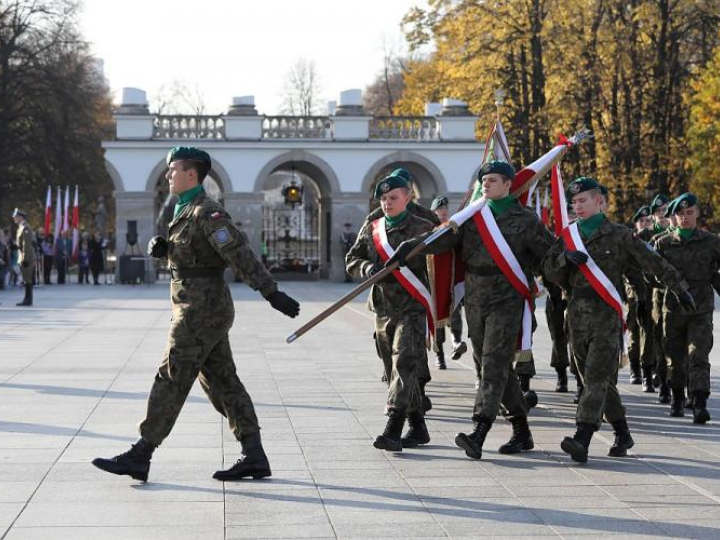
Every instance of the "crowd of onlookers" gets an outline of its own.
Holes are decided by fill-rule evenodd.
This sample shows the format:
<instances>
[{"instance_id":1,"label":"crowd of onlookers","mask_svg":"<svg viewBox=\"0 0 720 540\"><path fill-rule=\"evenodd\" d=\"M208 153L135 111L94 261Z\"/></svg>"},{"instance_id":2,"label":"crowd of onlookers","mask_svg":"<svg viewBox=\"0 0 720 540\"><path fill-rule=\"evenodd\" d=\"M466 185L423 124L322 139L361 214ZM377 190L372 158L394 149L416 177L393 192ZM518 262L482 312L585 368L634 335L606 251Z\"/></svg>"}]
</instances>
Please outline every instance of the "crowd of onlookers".
<instances>
[{"instance_id":1,"label":"crowd of onlookers","mask_svg":"<svg viewBox=\"0 0 720 540\"><path fill-rule=\"evenodd\" d=\"M69 274L71 270L77 270L77 283L89 285L91 276L95 285L100 285L100 276L105 268L106 251L108 242L97 234L82 232L76 256L73 256L73 243L71 231L66 231L56 240L52 235L46 236L42 230L36 232L34 245L37 263L34 282L51 285L54 274L56 284L63 284L70 281ZM0 229L0 290L8 288L23 286L22 276L18 262L19 249L9 230Z\"/></svg>"}]
</instances>

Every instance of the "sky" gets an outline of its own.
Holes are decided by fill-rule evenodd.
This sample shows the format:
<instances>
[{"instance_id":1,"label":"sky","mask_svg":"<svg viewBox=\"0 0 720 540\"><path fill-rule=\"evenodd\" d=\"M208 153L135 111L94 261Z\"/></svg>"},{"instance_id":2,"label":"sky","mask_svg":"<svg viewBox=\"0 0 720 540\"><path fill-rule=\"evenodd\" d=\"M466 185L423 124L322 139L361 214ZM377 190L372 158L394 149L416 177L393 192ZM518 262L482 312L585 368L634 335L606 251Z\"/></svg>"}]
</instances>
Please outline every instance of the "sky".
<instances>
[{"instance_id":1,"label":"sky","mask_svg":"<svg viewBox=\"0 0 720 540\"><path fill-rule=\"evenodd\" d=\"M145 90L151 100L161 88L179 80L201 91L209 114L218 114L227 110L233 96L254 95L257 109L261 114L279 114L283 88L288 70L300 57L314 61L319 75L323 101L336 98L342 90L366 87L383 67L384 47L399 54L407 51L399 22L413 5L426 5L423 0L129 0L83 0L80 24L84 36L91 44L93 53L103 61L105 74L118 102L122 87L133 87Z\"/></svg>"}]
</instances>

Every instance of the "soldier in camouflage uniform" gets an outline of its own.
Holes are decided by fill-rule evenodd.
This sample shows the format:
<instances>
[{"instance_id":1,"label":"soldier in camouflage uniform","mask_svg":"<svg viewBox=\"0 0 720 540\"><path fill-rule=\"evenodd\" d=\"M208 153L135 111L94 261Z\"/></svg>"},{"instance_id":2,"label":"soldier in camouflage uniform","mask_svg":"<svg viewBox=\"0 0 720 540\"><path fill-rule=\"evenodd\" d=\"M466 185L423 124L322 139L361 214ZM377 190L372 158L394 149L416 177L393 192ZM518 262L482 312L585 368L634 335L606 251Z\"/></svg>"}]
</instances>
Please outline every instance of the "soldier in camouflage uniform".
<instances>
[{"instance_id":1,"label":"soldier in camouflage uniform","mask_svg":"<svg viewBox=\"0 0 720 540\"><path fill-rule=\"evenodd\" d=\"M692 401L694 423L703 424L711 419L706 405L710 392L710 370L709 355L713 345L713 325L714 297L713 284L717 282L720 265L720 238L716 235L697 228L698 211L696 195L686 193L674 200L671 210L677 220L677 228L657 241L656 250L681 274L697 304L697 311L689 311L671 295L665 295L663 308L664 322L664 349L667 359L668 377L672 393L671 416L683 416L684 389L686 384Z\"/></svg>"},{"instance_id":2,"label":"soldier in camouflage uniform","mask_svg":"<svg viewBox=\"0 0 720 540\"><path fill-rule=\"evenodd\" d=\"M527 420L527 408L517 376L512 367L521 330L524 299L512 285L495 263L487 247L483 242L474 220L469 218L456 233L447 233L427 248L429 253L440 253L460 246L462 257L467 266L465 285L465 308L470 338L475 355L480 357L482 375L473 412L474 430L469 434L459 433L454 441L472 458L481 460L484 441L502 405L513 426L513 434L510 440L499 448L500 453L513 454L532 449L534 444ZM495 217L498 227L524 271L527 280L530 284L542 258L552 243L552 237L535 213L521 206L509 193L515 173L510 164L494 160L485 164L479 171L473 198L486 197ZM396 260L404 265L406 255L423 239L418 238L403 244L396 252Z\"/></svg>"},{"instance_id":3,"label":"soldier in camouflage uniform","mask_svg":"<svg viewBox=\"0 0 720 540\"><path fill-rule=\"evenodd\" d=\"M18 263L21 269L24 287L24 298L22 302L15 304L18 306L32 306L33 302L33 280L35 272L36 256L35 248L34 244L35 238L34 232L26 220L27 214L16 207L12 215L14 221L17 226L16 237L16 241L19 251Z\"/></svg>"},{"instance_id":4,"label":"soldier in camouflage uniform","mask_svg":"<svg viewBox=\"0 0 720 540\"><path fill-rule=\"evenodd\" d=\"M643 391L647 393L654 393L653 376L654 365L656 361L653 348L651 306L652 290L640 275L636 275L636 279L632 281L627 278L625 286L628 310L627 316L628 338L628 354L631 372L630 380L631 384L642 384ZM641 240L648 242L654 234L650 208L645 206L638 209L633 218L635 233Z\"/></svg>"},{"instance_id":5,"label":"soldier in camouflage uniform","mask_svg":"<svg viewBox=\"0 0 720 540\"><path fill-rule=\"evenodd\" d=\"M568 309L569 335L584 388L576 412L577 431L573 437L566 437L560 446L577 462L587 462L588 448L593 434L600 426L604 415L615 431L615 441L609 452L610 456L623 457L634 444L627 423L616 385L622 342L621 332L622 322L616 311L597 294L578 267L588 262L588 256L585 252L568 250L563 239L559 239L545 258L543 265L546 276L571 293ZM679 274L674 269L624 226L611 223L601 212L602 198L597 180L582 176L569 185L567 196L572 203L578 216L578 229L590 256L619 292L623 277L633 266L654 275L663 283L690 309L694 304L692 297L681 283Z\"/></svg>"},{"instance_id":6,"label":"soldier in camouflage uniform","mask_svg":"<svg viewBox=\"0 0 720 540\"><path fill-rule=\"evenodd\" d=\"M228 266L250 286L261 293L273 308L290 317L299 315L299 303L278 290L273 278L252 252L245 235L235 227L229 215L220 205L206 196L201 184L211 168L211 157L204 151L190 147L176 147L169 152L167 159L170 192L179 196L174 218L169 226L169 238L153 237L148 247L148 254L159 259L167 258L172 277L171 286L172 318L166 350L148 399L146 416L139 426L141 437L128 452L110 459L97 458L92 463L101 470L146 481L153 452L169 434L197 377L215 409L227 418L233 434L241 443L243 457L228 470L215 472L214 477L219 480L238 480L245 477L261 478L272 475L261 443L258 420L250 397L237 375L228 335L234 319L234 304L223 274Z\"/></svg>"},{"instance_id":7,"label":"soldier in camouflage uniform","mask_svg":"<svg viewBox=\"0 0 720 540\"><path fill-rule=\"evenodd\" d=\"M392 275L372 286L367 308L375 314L375 332L377 346L382 358L389 383L387 399L388 420L384 433L375 439L374 447L394 452L428 443L430 439L425 422L422 395L418 378L427 366L426 341L426 308ZM353 277L368 278L383 269L384 262L373 238L374 227L384 227L390 247L395 248L405 240L432 230L433 224L408 211L407 206L410 201L410 174L404 169L397 169L378 182L374 194L375 198L381 201L383 216L374 221L367 220L358 235L357 241L346 256L346 270ZM424 286L429 287L425 257L416 257L409 268ZM410 430L402 438L402 429L407 418Z\"/></svg>"},{"instance_id":8,"label":"soldier in camouflage uniform","mask_svg":"<svg viewBox=\"0 0 720 540\"><path fill-rule=\"evenodd\" d=\"M568 383L567 370L570 365L568 354L568 345L567 336L564 329L565 323L565 310L567 306L567 302L563 297L562 289L554 283L547 281L544 285L547 291L545 311L546 319L552 342L552 346L550 366L556 370L557 376L557 381L555 391L564 393L568 392Z\"/></svg>"}]
</instances>

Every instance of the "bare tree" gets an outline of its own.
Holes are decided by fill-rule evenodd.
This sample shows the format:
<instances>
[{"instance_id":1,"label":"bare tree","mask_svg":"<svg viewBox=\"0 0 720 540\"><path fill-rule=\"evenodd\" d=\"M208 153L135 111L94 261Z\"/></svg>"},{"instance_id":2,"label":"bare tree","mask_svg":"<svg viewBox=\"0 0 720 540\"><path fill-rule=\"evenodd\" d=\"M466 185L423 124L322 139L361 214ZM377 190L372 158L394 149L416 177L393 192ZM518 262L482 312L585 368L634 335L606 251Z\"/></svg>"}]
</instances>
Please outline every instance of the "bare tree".
<instances>
[{"instance_id":1,"label":"bare tree","mask_svg":"<svg viewBox=\"0 0 720 540\"><path fill-rule=\"evenodd\" d=\"M406 61L395 52L393 48L389 47L386 40L383 40L383 69L377 75L372 83L367 86L363 95L365 111L377 116L394 115L395 105L402 95L404 88L405 67Z\"/></svg>"},{"instance_id":2,"label":"bare tree","mask_svg":"<svg viewBox=\"0 0 720 540\"><path fill-rule=\"evenodd\" d=\"M320 84L315 62L304 58L300 58L294 62L286 76L284 89L282 94L283 100L281 113L296 116L311 116L319 113L319 102Z\"/></svg>"},{"instance_id":3,"label":"bare tree","mask_svg":"<svg viewBox=\"0 0 720 540\"><path fill-rule=\"evenodd\" d=\"M199 84L197 83L192 84L185 80L181 79L176 79L169 84L160 86L155 94L151 98L151 102L155 111L159 115L184 115L201 116L206 114L207 110L204 94Z\"/></svg>"}]
</instances>

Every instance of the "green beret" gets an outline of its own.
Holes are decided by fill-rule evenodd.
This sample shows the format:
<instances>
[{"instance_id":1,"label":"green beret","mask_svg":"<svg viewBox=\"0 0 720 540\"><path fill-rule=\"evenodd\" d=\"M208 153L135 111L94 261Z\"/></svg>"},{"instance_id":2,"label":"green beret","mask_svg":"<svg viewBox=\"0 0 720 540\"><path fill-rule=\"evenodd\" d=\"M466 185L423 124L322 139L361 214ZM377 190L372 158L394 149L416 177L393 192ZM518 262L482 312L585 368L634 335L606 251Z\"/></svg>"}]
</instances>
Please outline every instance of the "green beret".
<instances>
[{"instance_id":1,"label":"green beret","mask_svg":"<svg viewBox=\"0 0 720 540\"><path fill-rule=\"evenodd\" d=\"M449 204L449 202L446 196L442 195L439 195L432 201L430 209L433 211L437 210L439 208L450 205Z\"/></svg>"},{"instance_id":2,"label":"green beret","mask_svg":"<svg viewBox=\"0 0 720 540\"><path fill-rule=\"evenodd\" d=\"M209 154L199 148L193 147L178 146L178 147L173 148L168 152L166 160L167 165L175 161L182 160L196 161L207 165L209 170L212 166L212 162Z\"/></svg>"},{"instance_id":3,"label":"green beret","mask_svg":"<svg viewBox=\"0 0 720 540\"><path fill-rule=\"evenodd\" d=\"M672 215L674 214L675 202L676 204L677 199L674 199L667 203L667 206L665 210L664 217L668 218Z\"/></svg>"},{"instance_id":4,"label":"green beret","mask_svg":"<svg viewBox=\"0 0 720 540\"><path fill-rule=\"evenodd\" d=\"M568 200L571 200L573 196L585 191L596 190L600 191L602 194L602 187L593 177L577 177L568 187L566 191L566 196Z\"/></svg>"},{"instance_id":5,"label":"green beret","mask_svg":"<svg viewBox=\"0 0 720 540\"><path fill-rule=\"evenodd\" d=\"M387 175L379 182L375 185L374 196L375 199L380 199L382 195L394 189L404 187L409 189L412 177L406 169L402 168L398 168Z\"/></svg>"},{"instance_id":6,"label":"green beret","mask_svg":"<svg viewBox=\"0 0 720 540\"><path fill-rule=\"evenodd\" d=\"M515 176L515 171L512 165L503 161L493 160L495 161L489 161L483 164L477 174L477 179L482 181L482 177L489 174L499 174L513 180Z\"/></svg>"},{"instance_id":7,"label":"green beret","mask_svg":"<svg viewBox=\"0 0 720 540\"><path fill-rule=\"evenodd\" d=\"M604 197L608 197L610 193L609 189L603 185L601 185L599 186L600 192Z\"/></svg>"},{"instance_id":8,"label":"green beret","mask_svg":"<svg viewBox=\"0 0 720 540\"><path fill-rule=\"evenodd\" d=\"M650 216L651 214L650 207L648 206L644 206L637 210L633 217L633 223L635 223L641 219L641 218L645 218Z\"/></svg>"},{"instance_id":9,"label":"green beret","mask_svg":"<svg viewBox=\"0 0 720 540\"><path fill-rule=\"evenodd\" d=\"M670 215L674 215L680 211L695 206L698 202L698 198L694 194L690 193L685 193L677 197L673 202L672 208L670 211Z\"/></svg>"},{"instance_id":10,"label":"green beret","mask_svg":"<svg viewBox=\"0 0 720 540\"><path fill-rule=\"evenodd\" d=\"M12 215L13 218L19 216L25 218L27 217L27 214L22 210L16 207L13 212Z\"/></svg>"},{"instance_id":11,"label":"green beret","mask_svg":"<svg viewBox=\"0 0 720 540\"><path fill-rule=\"evenodd\" d=\"M650 206L651 213L653 213L661 207L668 204L670 201L669 197L663 194L658 194L653 200Z\"/></svg>"}]
</instances>

